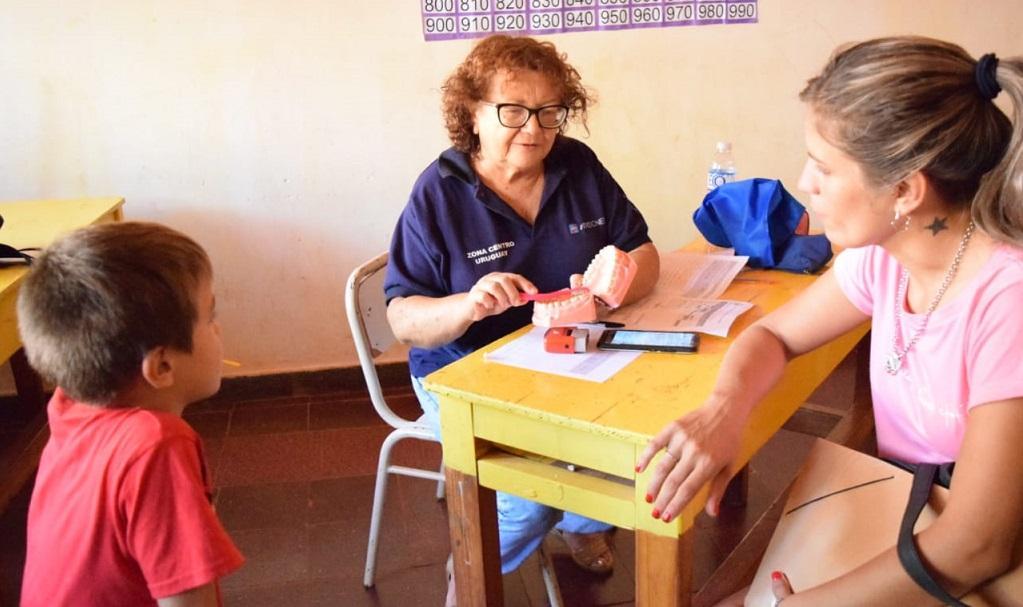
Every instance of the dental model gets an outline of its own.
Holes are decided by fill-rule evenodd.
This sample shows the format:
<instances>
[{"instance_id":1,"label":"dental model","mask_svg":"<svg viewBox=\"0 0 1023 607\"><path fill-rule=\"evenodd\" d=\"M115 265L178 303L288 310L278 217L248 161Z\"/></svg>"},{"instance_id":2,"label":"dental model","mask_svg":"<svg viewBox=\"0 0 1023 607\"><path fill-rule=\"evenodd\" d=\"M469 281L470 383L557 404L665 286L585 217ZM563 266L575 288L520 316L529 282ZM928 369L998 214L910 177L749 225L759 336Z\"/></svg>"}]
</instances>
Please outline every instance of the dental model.
<instances>
[{"instance_id":1,"label":"dental model","mask_svg":"<svg viewBox=\"0 0 1023 607\"><path fill-rule=\"evenodd\" d=\"M596 297L613 309L620 306L637 271L636 263L628 254L609 244L601 249L588 266L582 278L581 285L573 285L573 288L544 294L522 295L523 299L534 301L533 324L540 327L568 326L597 320Z\"/></svg>"},{"instance_id":2,"label":"dental model","mask_svg":"<svg viewBox=\"0 0 1023 607\"><path fill-rule=\"evenodd\" d=\"M584 274L582 283L585 288L611 308L616 308L621 305L637 271L637 266L634 260L628 254L611 245L602 248L590 263Z\"/></svg>"},{"instance_id":3,"label":"dental model","mask_svg":"<svg viewBox=\"0 0 1023 607\"><path fill-rule=\"evenodd\" d=\"M568 289L546 294L538 294L531 297L534 301L533 324L542 327L568 326L595 321L597 317L594 295L584 288Z\"/></svg>"}]
</instances>

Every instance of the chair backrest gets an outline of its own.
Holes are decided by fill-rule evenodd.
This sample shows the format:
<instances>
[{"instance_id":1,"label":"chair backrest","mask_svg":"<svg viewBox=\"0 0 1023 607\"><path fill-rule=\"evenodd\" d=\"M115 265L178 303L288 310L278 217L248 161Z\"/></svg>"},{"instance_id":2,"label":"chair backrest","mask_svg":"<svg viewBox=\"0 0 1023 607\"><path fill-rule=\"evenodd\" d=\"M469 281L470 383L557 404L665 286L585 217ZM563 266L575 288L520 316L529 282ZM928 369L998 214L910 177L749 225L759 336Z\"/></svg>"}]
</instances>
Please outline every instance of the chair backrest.
<instances>
[{"instance_id":1,"label":"chair backrest","mask_svg":"<svg viewBox=\"0 0 1023 607\"><path fill-rule=\"evenodd\" d=\"M386 317L386 304L383 288L383 282L389 254L384 252L355 268L347 280L345 296L346 312L354 343L373 406L384 421L396 428L406 426L412 423L393 412L384 399L375 364L374 359L396 342Z\"/></svg>"}]
</instances>

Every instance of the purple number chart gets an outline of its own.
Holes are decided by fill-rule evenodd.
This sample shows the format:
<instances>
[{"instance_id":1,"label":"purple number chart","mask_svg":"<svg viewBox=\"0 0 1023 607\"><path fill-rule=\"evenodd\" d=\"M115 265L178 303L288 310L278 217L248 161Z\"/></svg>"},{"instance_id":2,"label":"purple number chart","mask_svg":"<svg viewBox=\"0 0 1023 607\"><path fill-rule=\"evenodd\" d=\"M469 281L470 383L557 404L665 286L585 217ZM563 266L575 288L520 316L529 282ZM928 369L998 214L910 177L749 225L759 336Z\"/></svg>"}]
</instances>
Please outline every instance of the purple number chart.
<instances>
[{"instance_id":1,"label":"purple number chart","mask_svg":"<svg viewBox=\"0 0 1023 607\"><path fill-rule=\"evenodd\" d=\"M602 30L751 23L758 22L758 0L420 0L424 38L428 41L483 37L495 33L520 34L545 34Z\"/></svg>"}]
</instances>

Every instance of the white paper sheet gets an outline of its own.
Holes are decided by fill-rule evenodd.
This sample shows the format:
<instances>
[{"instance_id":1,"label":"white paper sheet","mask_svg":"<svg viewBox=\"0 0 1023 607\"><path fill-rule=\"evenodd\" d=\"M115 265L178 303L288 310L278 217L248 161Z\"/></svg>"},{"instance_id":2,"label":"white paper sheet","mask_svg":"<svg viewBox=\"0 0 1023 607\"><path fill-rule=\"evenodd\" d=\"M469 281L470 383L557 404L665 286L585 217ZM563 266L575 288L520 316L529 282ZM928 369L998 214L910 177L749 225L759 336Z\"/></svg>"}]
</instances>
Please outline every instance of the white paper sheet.
<instances>
[{"instance_id":1,"label":"white paper sheet","mask_svg":"<svg viewBox=\"0 0 1023 607\"><path fill-rule=\"evenodd\" d=\"M546 329L542 327L534 327L531 331L491 352L484 354L484 360L537 371L600 383L604 382L639 356L642 352L612 351L596 350L596 342L602 332L599 328L589 328L588 352L584 353L564 354L547 353L543 348L543 336Z\"/></svg>"},{"instance_id":2,"label":"white paper sheet","mask_svg":"<svg viewBox=\"0 0 1023 607\"><path fill-rule=\"evenodd\" d=\"M623 323L628 329L702 332L724 338L736 318L751 308L752 304L745 302L714 299L722 294L747 262L748 257L674 251L661 256L661 267L658 282L651 294L639 301L614 311L608 315L607 320Z\"/></svg>"},{"instance_id":3,"label":"white paper sheet","mask_svg":"<svg viewBox=\"0 0 1023 607\"><path fill-rule=\"evenodd\" d=\"M657 285L658 290L663 290L689 298L700 299L714 299L720 296L748 261L748 256L731 256L715 254L701 254L682 251L674 251L661 256L659 277Z\"/></svg>"},{"instance_id":4,"label":"white paper sheet","mask_svg":"<svg viewBox=\"0 0 1023 607\"><path fill-rule=\"evenodd\" d=\"M675 295L652 299L643 304L624 308L610 315L609 320L622 323L629 329L669 331L688 331L699 332L721 337L726 337L735 319L752 307L752 303L740 301L687 298Z\"/></svg>"}]
</instances>

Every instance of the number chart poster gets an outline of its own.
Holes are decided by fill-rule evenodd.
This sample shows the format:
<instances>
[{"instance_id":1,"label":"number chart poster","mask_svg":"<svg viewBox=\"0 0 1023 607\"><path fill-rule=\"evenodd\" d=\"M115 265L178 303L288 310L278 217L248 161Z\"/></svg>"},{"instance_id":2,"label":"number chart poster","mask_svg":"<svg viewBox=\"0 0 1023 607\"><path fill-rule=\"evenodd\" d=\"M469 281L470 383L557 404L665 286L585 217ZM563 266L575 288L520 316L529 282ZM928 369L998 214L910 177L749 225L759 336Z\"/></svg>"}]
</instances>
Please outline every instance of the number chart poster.
<instances>
[{"instance_id":1,"label":"number chart poster","mask_svg":"<svg viewBox=\"0 0 1023 607\"><path fill-rule=\"evenodd\" d=\"M584 31L744 23L756 23L758 19L758 0L420 0L425 41L483 37L495 33L518 34L546 34Z\"/></svg>"}]
</instances>

